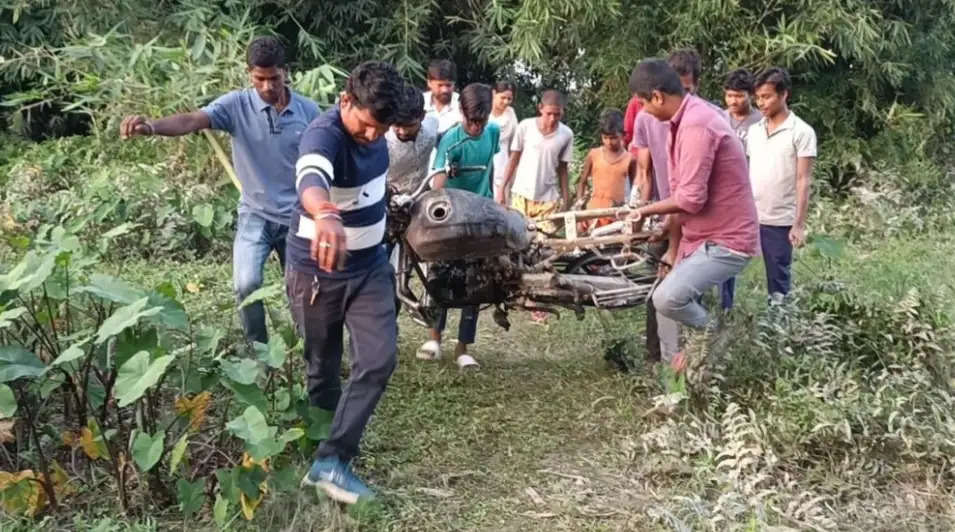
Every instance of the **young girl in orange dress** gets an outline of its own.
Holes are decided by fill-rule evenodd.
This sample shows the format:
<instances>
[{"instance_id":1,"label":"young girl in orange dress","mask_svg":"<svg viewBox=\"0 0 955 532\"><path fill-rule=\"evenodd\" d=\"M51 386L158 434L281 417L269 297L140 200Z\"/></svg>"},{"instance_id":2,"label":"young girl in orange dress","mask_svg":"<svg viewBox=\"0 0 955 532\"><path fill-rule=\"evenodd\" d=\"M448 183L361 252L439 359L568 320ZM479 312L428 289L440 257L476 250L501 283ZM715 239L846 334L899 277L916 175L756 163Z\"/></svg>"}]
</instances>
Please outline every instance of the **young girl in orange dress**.
<instances>
[{"instance_id":1,"label":"young girl in orange dress","mask_svg":"<svg viewBox=\"0 0 955 532\"><path fill-rule=\"evenodd\" d=\"M623 206L626 201L627 183L634 183L637 168L636 161L623 145L623 113L616 109L607 109L601 115L599 124L601 136L601 146L591 149L585 158L578 183L577 192L578 202L588 197L587 190L589 184L592 190L586 203L586 209L608 208ZM613 218L600 218L583 224L578 230L588 230L613 222Z\"/></svg>"}]
</instances>

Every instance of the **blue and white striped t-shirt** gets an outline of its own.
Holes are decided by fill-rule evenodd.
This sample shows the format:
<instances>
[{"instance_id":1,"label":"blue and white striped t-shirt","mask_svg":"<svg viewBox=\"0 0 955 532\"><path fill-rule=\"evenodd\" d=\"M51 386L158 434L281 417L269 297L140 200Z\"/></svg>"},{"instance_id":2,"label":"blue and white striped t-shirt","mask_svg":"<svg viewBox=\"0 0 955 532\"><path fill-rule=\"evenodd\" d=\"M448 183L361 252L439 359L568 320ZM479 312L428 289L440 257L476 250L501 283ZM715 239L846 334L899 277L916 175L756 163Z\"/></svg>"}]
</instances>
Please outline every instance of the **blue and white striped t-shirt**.
<instances>
[{"instance_id":1,"label":"blue and white striped t-shirt","mask_svg":"<svg viewBox=\"0 0 955 532\"><path fill-rule=\"evenodd\" d=\"M302 136L296 168L296 187L298 198L291 217L286 249L288 265L296 271L330 277L347 277L359 274L378 266L386 260L383 242L386 220L385 190L389 162L387 144L383 136L369 144L359 144L349 134L342 123L339 106L335 106L318 116L309 126ZM311 256L311 241L315 235L314 221L302 206L302 192L311 187L318 187L328 190L330 199L341 211L348 253L342 270L329 273L320 270Z\"/></svg>"}]
</instances>

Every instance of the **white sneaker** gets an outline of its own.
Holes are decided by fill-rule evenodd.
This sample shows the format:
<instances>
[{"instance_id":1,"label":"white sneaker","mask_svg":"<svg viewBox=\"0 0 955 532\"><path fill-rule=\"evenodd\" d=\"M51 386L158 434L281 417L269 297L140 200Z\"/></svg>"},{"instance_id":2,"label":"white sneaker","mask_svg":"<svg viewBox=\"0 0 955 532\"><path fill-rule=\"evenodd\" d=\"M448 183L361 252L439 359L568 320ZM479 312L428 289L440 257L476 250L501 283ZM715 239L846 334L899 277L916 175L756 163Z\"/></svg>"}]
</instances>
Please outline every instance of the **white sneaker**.
<instances>
[{"instance_id":1,"label":"white sneaker","mask_svg":"<svg viewBox=\"0 0 955 532\"><path fill-rule=\"evenodd\" d=\"M463 354L458 356L456 361L458 366L461 370L470 369L479 369L479 365L477 361L471 356L467 354Z\"/></svg>"},{"instance_id":2,"label":"white sneaker","mask_svg":"<svg viewBox=\"0 0 955 532\"><path fill-rule=\"evenodd\" d=\"M441 353L440 344L434 340L428 340L421 345L416 353L416 358L423 360L437 360L441 358Z\"/></svg>"}]
</instances>

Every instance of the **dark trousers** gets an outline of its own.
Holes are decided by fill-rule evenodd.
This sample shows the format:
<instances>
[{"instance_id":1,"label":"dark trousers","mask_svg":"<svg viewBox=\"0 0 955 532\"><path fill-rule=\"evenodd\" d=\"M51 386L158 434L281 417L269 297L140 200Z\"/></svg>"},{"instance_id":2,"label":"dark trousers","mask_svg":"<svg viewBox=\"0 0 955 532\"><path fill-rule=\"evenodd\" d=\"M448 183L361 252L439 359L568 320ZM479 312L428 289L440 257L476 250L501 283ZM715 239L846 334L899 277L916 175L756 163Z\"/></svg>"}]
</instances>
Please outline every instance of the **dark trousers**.
<instances>
[{"instance_id":1,"label":"dark trousers","mask_svg":"<svg viewBox=\"0 0 955 532\"><path fill-rule=\"evenodd\" d=\"M307 365L307 389L310 405L335 412L329 438L321 442L316 457L336 456L347 462L357 455L362 434L397 364L397 326L394 302L394 273L389 263L384 264L353 277L341 279L319 278L287 267L286 279L290 305L297 326L304 339L304 353ZM343 390L341 382L341 362L343 354L343 328L348 327L350 338L350 378Z\"/></svg>"},{"instance_id":2,"label":"dark trousers","mask_svg":"<svg viewBox=\"0 0 955 532\"><path fill-rule=\"evenodd\" d=\"M647 360L653 362L657 362L661 360L661 347L657 316L656 310L651 296L646 301L647 309L645 329ZM649 245L648 252L655 258L662 259L668 250L669 244L668 239L663 240Z\"/></svg>"},{"instance_id":3,"label":"dark trousers","mask_svg":"<svg viewBox=\"0 0 955 532\"><path fill-rule=\"evenodd\" d=\"M479 312L479 307L475 306L469 306L461 308L461 315L458 330L458 341L463 344L469 345L474 343L476 335L477 324ZM435 328L439 333L443 332L446 326L448 309L442 309L439 313Z\"/></svg>"},{"instance_id":4,"label":"dark trousers","mask_svg":"<svg viewBox=\"0 0 955 532\"><path fill-rule=\"evenodd\" d=\"M761 249L765 266L768 292L771 296L776 293L784 295L789 293L791 285L792 246L789 239L790 226L778 226L760 225L760 231Z\"/></svg>"},{"instance_id":5,"label":"dark trousers","mask_svg":"<svg viewBox=\"0 0 955 532\"><path fill-rule=\"evenodd\" d=\"M733 307L735 294L735 277L732 277L720 285L721 303L721 308L725 310L731 309Z\"/></svg>"}]
</instances>

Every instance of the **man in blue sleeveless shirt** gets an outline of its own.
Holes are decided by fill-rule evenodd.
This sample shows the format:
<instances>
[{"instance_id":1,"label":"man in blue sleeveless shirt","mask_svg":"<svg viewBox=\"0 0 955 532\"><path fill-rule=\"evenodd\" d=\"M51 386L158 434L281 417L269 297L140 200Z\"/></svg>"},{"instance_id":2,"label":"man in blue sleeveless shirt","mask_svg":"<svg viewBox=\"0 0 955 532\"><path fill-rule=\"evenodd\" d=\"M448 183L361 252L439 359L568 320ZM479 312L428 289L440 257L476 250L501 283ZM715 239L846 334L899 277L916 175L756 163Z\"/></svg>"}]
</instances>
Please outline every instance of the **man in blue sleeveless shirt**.
<instances>
[{"instance_id":1,"label":"man in blue sleeveless shirt","mask_svg":"<svg viewBox=\"0 0 955 532\"><path fill-rule=\"evenodd\" d=\"M318 114L318 105L286 87L287 74L284 47L275 37L259 37L250 44L247 51L247 67L251 88L228 92L200 110L151 120L141 116L127 116L121 124L121 135L125 138L142 135L179 136L205 129L213 129L228 132L232 138L232 159L241 188L236 232L233 250L233 280L237 304L262 286L264 266L273 249L284 268L286 235L292 207L295 201L295 165L301 136L307 126ZM239 316L248 342L268 343L264 305L257 301L239 310Z\"/></svg>"},{"instance_id":2,"label":"man in blue sleeveless shirt","mask_svg":"<svg viewBox=\"0 0 955 532\"><path fill-rule=\"evenodd\" d=\"M296 166L298 199L294 208L287 240L288 261L286 271L287 289L293 316L304 339L307 365L307 386L310 405L334 413L329 437L320 443L312 466L302 484L319 487L338 502L354 503L374 495L353 473L349 462L357 455L360 439L395 367L397 358L397 327L395 311L393 267L388 263L383 242L386 215L385 192L389 162L387 144L383 136L394 120L405 86L393 65L372 61L361 64L351 72L338 105L319 116L304 133ZM340 373L343 350L343 326L349 329L351 364L349 383L342 389Z\"/></svg>"}]
</instances>

